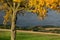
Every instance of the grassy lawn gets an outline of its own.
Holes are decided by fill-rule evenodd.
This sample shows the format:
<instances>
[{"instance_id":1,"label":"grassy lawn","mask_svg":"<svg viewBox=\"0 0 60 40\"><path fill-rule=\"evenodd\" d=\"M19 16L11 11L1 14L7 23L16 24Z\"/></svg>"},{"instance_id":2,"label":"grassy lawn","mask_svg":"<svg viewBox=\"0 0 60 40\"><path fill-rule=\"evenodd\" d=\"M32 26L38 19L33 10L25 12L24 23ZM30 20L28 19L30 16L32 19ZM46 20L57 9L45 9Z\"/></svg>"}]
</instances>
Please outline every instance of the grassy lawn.
<instances>
[{"instance_id":1,"label":"grassy lawn","mask_svg":"<svg viewBox=\"0 0 60 40\"><path fill-rule=\"evenodd\" d=\"M42 34L38 34L28 33L20 32L22 33L18 32L17 31L17 35L16 40L60 40L60 36L56 35L50 35ZM0 31L0 40L10 40L10 32L4 32Z\"/></svg>"}]
</instances>

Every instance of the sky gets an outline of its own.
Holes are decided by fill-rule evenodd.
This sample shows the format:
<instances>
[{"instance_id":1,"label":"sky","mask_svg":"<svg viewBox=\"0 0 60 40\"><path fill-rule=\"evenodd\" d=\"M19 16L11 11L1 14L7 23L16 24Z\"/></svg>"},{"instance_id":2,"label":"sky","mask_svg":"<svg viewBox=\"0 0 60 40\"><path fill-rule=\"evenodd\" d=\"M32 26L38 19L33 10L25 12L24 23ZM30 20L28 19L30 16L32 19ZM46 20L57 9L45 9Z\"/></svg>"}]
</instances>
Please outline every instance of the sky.
<instances>
[{"instance_id":1,"label":"sky","mask_svg":"<svg viewBox=\"0 0 60 40\"><path fill-rule=\"evenodd\" d=\"M27 12L26 11L25 16L19 15L18 15L17 19L18 17L17 21L17 25L20 26L32 26L30 25L35 26L43 25L42 26L48 25L59 26L60 26L60 14L57 14L57 12L51 11L49 11L48 14L47 18L46 16L45 19L41 21L42 20L39 20L36 14L34 14ZM4 12L0 11L0 24L2 24L3 20L3 18Z\"/></svg>"}]
</instances>

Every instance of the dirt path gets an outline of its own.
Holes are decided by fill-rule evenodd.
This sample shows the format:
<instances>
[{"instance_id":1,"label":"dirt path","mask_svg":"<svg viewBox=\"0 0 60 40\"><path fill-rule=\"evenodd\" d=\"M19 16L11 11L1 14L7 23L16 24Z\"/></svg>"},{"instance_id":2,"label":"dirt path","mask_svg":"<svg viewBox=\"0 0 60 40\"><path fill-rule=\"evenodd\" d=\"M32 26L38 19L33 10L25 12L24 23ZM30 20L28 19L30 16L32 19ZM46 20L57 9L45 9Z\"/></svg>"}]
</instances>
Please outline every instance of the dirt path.
<instances>
[{"instance_id":1,"label":"dirt path","mask_svg":"<svg viewBox=\"0 0 60 40\"><path fill-rule=\"evenodd\" d=\"M0 29L0 31L12 31L9 29Z\"/></svg>"},{"instance_id":2,"label":"dirt path","mask_svg":"<svg viewBox=\"0 0 60 40\"><path fill-rule=\"evenodd\" d=\"M52 33L40 32L28 31L21 30L17 30L17 32L21 32L28 33L40 34L46 34L55 35L59 35L60 37L60 34L54 33ZM0 31L12 31L9 29L0 29Z\"/></svg>"},{"instance_id":3,"label":"dirt path","mask_svg":"<svg viewBox=\"0 0 60 40\"><path fill-rule=\"evenodd\" d=\"M21 30L17 30L17 32L21 32L28 33L40 34L46 34L55 35L59 35L60 37L60 34L54 33L50 33L44 32L40 32L28 31Z\"/></svg>"}]
</instances>

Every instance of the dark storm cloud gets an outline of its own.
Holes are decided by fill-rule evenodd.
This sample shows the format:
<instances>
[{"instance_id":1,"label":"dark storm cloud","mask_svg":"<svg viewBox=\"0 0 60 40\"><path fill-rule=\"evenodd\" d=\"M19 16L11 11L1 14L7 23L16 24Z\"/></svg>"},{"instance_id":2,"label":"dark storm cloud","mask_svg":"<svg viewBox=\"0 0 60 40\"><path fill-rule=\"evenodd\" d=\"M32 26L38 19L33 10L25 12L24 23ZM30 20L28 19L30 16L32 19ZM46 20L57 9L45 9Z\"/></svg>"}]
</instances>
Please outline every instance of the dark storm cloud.
<instances>
[{"instance_id":1,"label":"dark storm cloud","mask_svg":"<svg viewBox=\"0 0 60 40\"><path fill-rule=\"evenodd\" d=\"M18 15L17 25L24 26L34 25L32 26L37 25L51 25L60 26L60 14L55 14L58 12L50 11L49 10L48 16L49 17L47 17L43 20L42 21L38 19L36 14L33 14L28 12L24 15L26 16ZM0 12L0 23L4 22L3 21L3 17L4 13L3 15L4 12Z\"/></svg>"}]
</instances>

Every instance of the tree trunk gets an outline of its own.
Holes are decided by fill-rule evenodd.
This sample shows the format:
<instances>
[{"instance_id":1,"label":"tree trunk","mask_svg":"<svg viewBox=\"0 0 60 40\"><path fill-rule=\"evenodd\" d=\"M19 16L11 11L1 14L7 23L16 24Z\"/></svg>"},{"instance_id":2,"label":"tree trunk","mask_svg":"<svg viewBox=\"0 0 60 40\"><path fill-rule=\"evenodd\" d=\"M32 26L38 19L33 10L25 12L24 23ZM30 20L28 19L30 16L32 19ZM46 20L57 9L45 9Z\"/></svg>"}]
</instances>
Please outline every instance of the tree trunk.
<instances>
[{"instance_id":1,"label":"tree trunk","mask_svg":"<svg viewBox=\"0 0 60 40\"><path fill-rule=\"evenodd\" d=\"M11 28L11 40L16 40L16 27L15 24L16 26L15 20L16 22L16 13L13 13L12 17Z\"/></svg>"}]
</instances>

